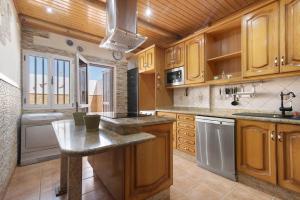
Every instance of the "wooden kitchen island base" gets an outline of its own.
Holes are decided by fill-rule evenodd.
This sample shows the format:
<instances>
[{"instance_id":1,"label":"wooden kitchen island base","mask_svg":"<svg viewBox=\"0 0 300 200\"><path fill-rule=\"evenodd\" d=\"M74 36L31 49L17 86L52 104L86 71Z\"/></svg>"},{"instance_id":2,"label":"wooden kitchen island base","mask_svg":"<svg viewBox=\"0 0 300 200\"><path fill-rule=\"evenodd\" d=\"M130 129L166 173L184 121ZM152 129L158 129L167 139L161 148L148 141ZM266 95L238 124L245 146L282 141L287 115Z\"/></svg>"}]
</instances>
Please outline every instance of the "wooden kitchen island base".
<instances>
[{"instance_id":1,"label":"wooden kitchen island base","mask_svg":"<svg viewBox=\"0 0 300 200\"><path fill-rule=\"evenodd\" d=\"M88 160L93 168L95 173L100 179L116 200L142 200L150 198L153 199L169 199L169 188L173 182L172 130L172 123L167 124L153 125L141 127L140 131L149 133L155 135L157 138L142 143L129 145L121 148L117 148L100 154L89 156Z\"/></svg>"}]
</instances>

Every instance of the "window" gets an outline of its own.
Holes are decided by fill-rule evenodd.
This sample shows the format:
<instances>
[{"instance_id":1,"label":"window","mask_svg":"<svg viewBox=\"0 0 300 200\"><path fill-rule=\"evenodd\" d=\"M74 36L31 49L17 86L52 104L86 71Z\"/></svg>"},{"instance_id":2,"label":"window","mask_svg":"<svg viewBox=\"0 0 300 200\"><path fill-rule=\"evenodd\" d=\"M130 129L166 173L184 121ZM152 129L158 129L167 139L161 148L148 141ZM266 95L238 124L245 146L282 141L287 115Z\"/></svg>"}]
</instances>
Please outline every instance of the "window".
<instances>
[{"instance_id":1,"label":"window","mask_svg":"<svg viewBox=\"0 0 300 200\"><path fill-rule=\"evenodd\" d=\"M24 109L31 108L62 108L71 107L73 98L72 99L71 83L73 70L70 59L64 57L34 52L24 51L24 60L23 83Z\"/></svg>"},{"instance_id":2,"label":"window","mask_svg":"<svg viewBox=\"0 0 300 200\"><path fill-rule=\"evenodd\" d=\"M87 107L89 112L101 112L110 114L114 111L113 104L113 68L108 66L101 65L89 63L81 57L78 62L79 64L78 77L78 91L79 95L78 100L81 106Z\"/></svg>"}]
</instances>

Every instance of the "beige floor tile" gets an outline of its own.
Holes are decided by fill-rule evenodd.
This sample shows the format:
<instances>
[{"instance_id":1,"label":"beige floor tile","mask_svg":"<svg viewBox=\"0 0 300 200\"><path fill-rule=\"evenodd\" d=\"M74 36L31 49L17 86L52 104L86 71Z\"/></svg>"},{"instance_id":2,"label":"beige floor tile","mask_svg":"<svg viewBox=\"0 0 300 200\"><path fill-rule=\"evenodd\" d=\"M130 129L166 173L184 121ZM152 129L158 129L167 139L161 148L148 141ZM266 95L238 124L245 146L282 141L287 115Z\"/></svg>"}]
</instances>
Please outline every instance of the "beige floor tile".
<instances>
[{"instance_id":1,"label":"beige floor tile","mask_svg":"<svg viewBox=\"0 0 300 200\"><path fill-rule=\"evenodd\" d=\"M84 179L85 179L89 178L94 177L93 167L92 169L92 167L88 167L84 169L83 170L82 174L83 172L82 177Z\"/></svg>"},{"instance_id":2,"label":"beige floor tile","mask_svg":"<svg viewBox=\"0 0 300 200\"><path fill-rule=\"evenodd\" d=\"M273 198L273 197L267 194L249 187L241 184L239 183L230 193L226 195L224 199L227 200L272 200Z\"/></svg>"},{"instance_id":3,"label":"beige floor tile","mask_svg":"<svg viewBox=\"0 0 300 200\"><path fill-rule=\"evenodd\" d=\"M208 200L212 199L241 200L250 200L254 199L265 200L272 200L271 196L264 193L238 183L229 180L219 176L197 166L195 162L177 155L178 154L174 154L174 166L173 170L174 174L173 182L174 184L171 188L171 200ZM60 171L60 159L54 160L32 165L21 167L17 167L7 190L5 200L65 200L67 196L59 197L55 197L55 187L59 185ZM84 200L111 200L113 199L102 184L100 180L93 174L93 170L85 157L83 160L83 183L82 187Z\"/></svg>"},{"instance_id":4,"label":"beige floor tile","mask_svg":"<svg viewBox=\"0 0 300 200\"><path fill-rule=\"evenodd\" d=\"M201 183L202 184L198 184L198 186L194 188L191 192L187 194L188 199L191 200L217 200L221 199L222 195L221 193L218 193L214 191L205 185Z\"/></svg>"},{"instance_id":5,"label":"beige floor tile","mask_svg":"<svg viewBox=\"0 0 300 200\"><path fill-rule=\"evenodd\" d=\"M180 189L173 186L171 186L170 191L170 200L189 200L189 198L185 195L185 191L181 190Z\"/></svg>"},{"instance_id":6,"label":"beige floor tile","mask_svg":"<svg viewBox=\"0 0 300 200\"><path fill-rule=\"evenodd\" d=\"M92 178L84 179L82 182L82 194L83 194L99 189L104 187L101 187L101 184L99 180L95 177L90 177Z\"/></svg>"}]
</instances>

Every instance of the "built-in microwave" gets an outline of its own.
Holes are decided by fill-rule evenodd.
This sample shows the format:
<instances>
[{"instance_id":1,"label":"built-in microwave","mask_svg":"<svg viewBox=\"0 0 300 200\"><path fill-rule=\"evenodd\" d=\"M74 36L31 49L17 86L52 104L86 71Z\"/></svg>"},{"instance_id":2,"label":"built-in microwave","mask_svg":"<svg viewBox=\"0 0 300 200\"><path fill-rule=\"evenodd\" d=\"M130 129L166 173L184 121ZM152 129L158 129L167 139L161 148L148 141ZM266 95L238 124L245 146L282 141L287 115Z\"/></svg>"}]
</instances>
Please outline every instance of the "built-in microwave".
<instances>
[{"instance_id":1,"label":"built-in microwave","mask_svg":"<svg viewBox=\"0 0 300 200\"><path fill-rule=\"evenodd\" d=\"M165 79L166 86L170 86L183 85L184 83L184 67L180 67L176 68L168 70L165 71L165 77L166 81Z\"/></svg>"}]
</instances>

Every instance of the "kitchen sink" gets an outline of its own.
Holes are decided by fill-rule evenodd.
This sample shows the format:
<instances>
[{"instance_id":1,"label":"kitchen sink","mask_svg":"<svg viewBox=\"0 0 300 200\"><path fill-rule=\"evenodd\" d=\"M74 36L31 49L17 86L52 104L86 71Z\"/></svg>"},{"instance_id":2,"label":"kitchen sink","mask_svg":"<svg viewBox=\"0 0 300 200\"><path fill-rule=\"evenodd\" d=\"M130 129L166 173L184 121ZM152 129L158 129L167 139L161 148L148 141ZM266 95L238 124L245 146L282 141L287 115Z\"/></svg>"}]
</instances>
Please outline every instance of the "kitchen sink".
<instances>
[{"instance_id":1,"label":"kitchen sink","mask_svg":"<svg viewBox=\"0 0 300 200\"><path fill-rule=\"evenodd\" d=\"M300 120L300 116L288 115L282 116L284 115L278 114L262 113L250 113L244 112L246 113L236 113L232 115L242 116L259 117L268 118L272 118L287 119Z\"/></svg>"}]
</instances>

